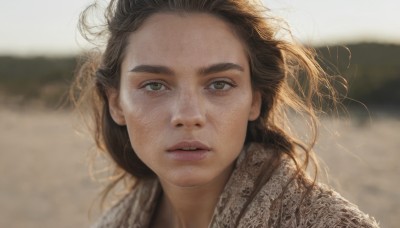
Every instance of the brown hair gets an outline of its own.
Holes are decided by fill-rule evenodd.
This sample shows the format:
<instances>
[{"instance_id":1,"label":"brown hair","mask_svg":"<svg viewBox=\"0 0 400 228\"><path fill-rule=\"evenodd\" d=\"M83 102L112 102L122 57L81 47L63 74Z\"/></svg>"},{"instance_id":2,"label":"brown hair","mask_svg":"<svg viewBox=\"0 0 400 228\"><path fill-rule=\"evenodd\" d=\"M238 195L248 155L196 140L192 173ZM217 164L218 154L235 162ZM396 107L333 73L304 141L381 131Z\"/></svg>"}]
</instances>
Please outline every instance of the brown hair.
<instances>
[{"instance_id":1,"label":"brown hair","mask_svg":"<svg viewBox=\"0 0 400 228\"><path fill-rule=\"evenodd\" d=\"M95 9L96 4L91 5L81 14L80 29L83 35L90 41L95 41L100 37L108 37L106 48L102 54L89 56L78 72L72 91L73 99L78 105L87 99L91 104L94 123L93 133L98 149L110 155L115 164L114 171L116 178L112 179L106 193L119 182L126 179L137 180L155 177L154 173L137 157L130 143L126 127L117 125L110 116L106 91L110 88L118 89L120 81L120 67L123 57L128 35L138 29L145 20L154 13L165 11L189 13L194 12L206 13L217 16L232 26L244 42L247 48L251 73L251 81L254 90L260 92L262 97L261 116L257 119L249 123L245 143L257 142L268 148L273 148L274 158L264 163L265 175L259 178L255 191L266 182L276 168L283 156L288 156L296 163L298 176L304 177L310 160L316 165L312 149L315 143L317 135L317 120L316 113L319 109L321 98L328 96L335 103L337 95L331 85L330 78L321 68L316 59L313 51L291 41L288 37L279 39L278 34L285 26L272 16L268 16L268 10L257 3L244 0L111 0L105 12L105 22L104 27L90 26L89 19L90 10ZM290 120L287 115L294 112L301 115L307 120L310 136L308 140L298 138L290 130Z\"/></svg>"}]
</instances>

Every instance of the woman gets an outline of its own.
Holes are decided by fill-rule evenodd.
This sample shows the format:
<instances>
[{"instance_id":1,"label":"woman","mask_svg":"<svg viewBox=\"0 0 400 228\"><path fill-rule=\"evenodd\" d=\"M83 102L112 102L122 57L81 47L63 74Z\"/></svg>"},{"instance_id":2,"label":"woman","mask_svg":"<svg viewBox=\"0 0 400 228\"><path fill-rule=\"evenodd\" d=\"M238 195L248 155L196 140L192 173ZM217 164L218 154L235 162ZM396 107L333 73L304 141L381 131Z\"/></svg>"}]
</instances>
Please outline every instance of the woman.
<instances>
[{"instance_id":1,"label":"woman","mask_svg":"<svg viewBox=\"0 0 400 228\"><path fill-rule=\"evenodd\" d=\"M334 100L335 94L328 79L315 60L311 52L283 39L277 39L278 28L273 18L266 19L260 6L245 0L120 0L110 2L106 12L106 31L92 31L86 20L90 7L82 14L81 29L94 35L108 35L107 47L101 57L94 57L80 68L75 88L81 88L81 98L91 98L95 123L94 135L99 149L109 154L115 165L116 179L110 183L108 190L123 180L129 187L129 192L96 223L95 227L377 227L376 222L332 190L307 176L305 170L309 162L313 160L312 147L315 141L316 130L315 101L322 95L319 87L327 88ZM310 121L310 131L313 136L308 144L290 134L286 114L290 110L308 116Z\"/></svg>"}]
</instances>

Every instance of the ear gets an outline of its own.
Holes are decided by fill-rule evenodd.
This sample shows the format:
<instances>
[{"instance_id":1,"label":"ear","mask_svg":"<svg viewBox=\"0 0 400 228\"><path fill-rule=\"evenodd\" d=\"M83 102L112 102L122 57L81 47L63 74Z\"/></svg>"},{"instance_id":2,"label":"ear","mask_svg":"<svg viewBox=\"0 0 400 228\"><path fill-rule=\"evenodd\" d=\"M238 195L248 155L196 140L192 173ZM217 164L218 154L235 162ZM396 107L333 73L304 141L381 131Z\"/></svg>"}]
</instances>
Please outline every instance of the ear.
<instances>
[{"instance_id":1,"label":"ear","mask_svg":"<svg viewBox=\"0 0 400 228\"><path fill-rule=\"evenodd\" d=\"M121 107L119 94L118 90L114 89L109 89L107 92L108 103L109 107L110 114L115 123L122 126L122 125L126 125L125 117L123 111Z\"/></svg>"},{"instance_id":2,"label":"ear","mask_svg":"<svg viewBox=\"0 0 400 228\"><path fill-rule=\"evenodd\" d=\"M253 121L257 119L259 116L261 111L261 107L262 101L261 95L259 91L255 91L254 93L253 91L253 95L251 107L249 115L249 121Z\"/></svg>"}]
</instances>

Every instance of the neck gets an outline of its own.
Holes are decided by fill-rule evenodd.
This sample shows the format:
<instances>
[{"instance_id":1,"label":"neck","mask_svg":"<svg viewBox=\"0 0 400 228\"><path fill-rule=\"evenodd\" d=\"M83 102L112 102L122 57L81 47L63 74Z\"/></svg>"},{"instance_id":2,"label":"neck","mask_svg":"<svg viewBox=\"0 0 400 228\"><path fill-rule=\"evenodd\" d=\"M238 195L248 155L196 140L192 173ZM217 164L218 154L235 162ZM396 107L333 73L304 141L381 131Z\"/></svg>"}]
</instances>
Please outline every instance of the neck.
<instances>
[{"instance_id":1,"label":"neck","mask_svg":"<svg viewBox=\"0 0 400 228\"><path fill-rule=\"evenodd\" d=\"M163 227L208 227L213 215L215 207L218 202L219 197L223 190L229 178L232 171L231 167L219 176L210 182L202 186L186 187L182 187L173 185L160 180L164 192L159 207L159 213L160 219L164 225Z\"/></svg>"}]
</instances>

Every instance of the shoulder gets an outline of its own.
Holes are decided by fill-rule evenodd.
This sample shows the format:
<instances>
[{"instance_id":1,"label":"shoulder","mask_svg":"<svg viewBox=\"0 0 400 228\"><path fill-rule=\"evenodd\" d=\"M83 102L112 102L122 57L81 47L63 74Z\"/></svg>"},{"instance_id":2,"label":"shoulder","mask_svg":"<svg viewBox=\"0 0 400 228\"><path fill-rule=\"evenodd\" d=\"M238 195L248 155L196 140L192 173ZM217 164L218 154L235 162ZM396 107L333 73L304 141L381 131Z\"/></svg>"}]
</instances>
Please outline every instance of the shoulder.
<instances>
[{"instance_id":1,"label":"shoulder","mask_svg":"<svg viewBox=\"0 0 400 228\"><path fill-rule=\"evenodd\" d=\"M127 194L112 207L101 216L90 228L108 228L131 227L146 227L150 221L153 211L157 203L158 198L160 191L159 183L155 180L141 181L136 187Z\"/></svg>"},{"instance_id":2,"label":"shoulder","mask_svg":"<svg viewBox=\"0 0 400 228\"><path fill-rule=\"evenodd\" d=\"M287 185L283 185L283 190L280 196L271 204L271 218L280 218L272 222L283 227L312 227L316 228L329 227L343 227L354 228L359 227L374 228L379 227L374 218L362 212L355 204L351 203L330 187L320 183L313 184L307 177L297 177L289 181ZM293 174L294 167L288 161L279 168L281 172L274 174L279 176Z\"/></svg>"},{"instance_id":3,"label":"shoulder","mask_svg":"<svg viewBox=\"0 0 400 228\"><path fill-rule=\"evenodd\" d=\"M120 200L112 207L105 212L91 227L92 228L110 228L119 227L123 224L126 219L126 217L130 214L132 202L134 199L135 195L133 191L126 195Z\"/></svg>"},{"instance_id":4,"label":"shoulder","mask_svg":"<svg viewBox=\"0 0 400 228\"><path fill-rule=\"evenodd\" d=\"M303 216L305 224L317 224L313 227L372 227L379 227L374 218L364 213L354 204L348 201L328 186L322 184L318 184L313 187L309 193L305 195L303 202L300 208L299 213Z\"/></svg>"},{"instance_id":5,"label":"shoulder","mask_svg":"<svg viewBox=\"0 0 400 228\"><path fill-rule=\"evenodd\" d=\"M287 158L282 160L281 163L269 180L264 184L259 193L259 197L253 199L259 202L257 208L267 207L268 209L264 210L268 215L265 216L272 227L278 226L279 227L347 227L351 228L362 227L379 227L374 218L361 211L355 204L351 203L330 187L321 183L311 184L313 182L307 177L298 176L292 160Z\"/></svg>"}]
</instances>

